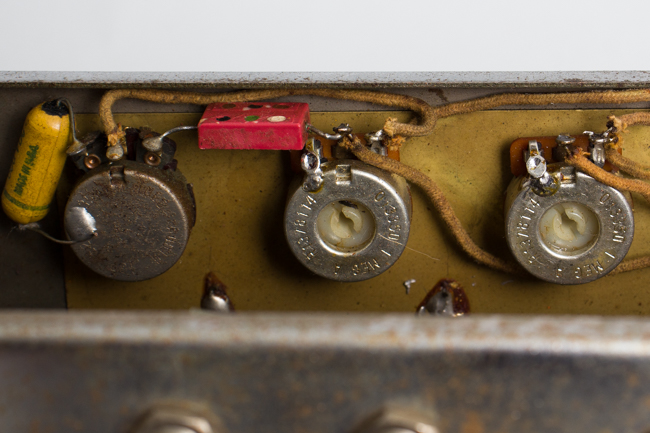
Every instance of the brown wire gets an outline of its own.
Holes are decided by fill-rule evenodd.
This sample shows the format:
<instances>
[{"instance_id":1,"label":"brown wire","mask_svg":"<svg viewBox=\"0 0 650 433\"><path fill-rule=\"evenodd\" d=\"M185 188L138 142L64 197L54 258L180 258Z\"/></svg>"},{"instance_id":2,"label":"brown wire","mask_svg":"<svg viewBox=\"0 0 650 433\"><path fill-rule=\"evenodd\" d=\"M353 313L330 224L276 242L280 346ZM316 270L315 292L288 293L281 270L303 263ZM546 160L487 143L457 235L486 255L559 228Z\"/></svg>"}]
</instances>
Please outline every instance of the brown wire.
<instances>
[{"instance_id":1,"label":"brown wire","mask_svg":"<svg viewBox=\"0 0 650 433\"><path fill-rule=\"evenodd\" d=\"M637 193L643 196L646 200L650 201L650 185L640 180L624 178L611 173L593 164L590 160L586 158L587 153L578 149L576 153L567 157L566 162L600 182L604 184L620 190ZM608 275L614 275L620 273L639 269L650 266L650 256L645 256L640 258L624 260Z\"/></svg>"},{"instance_id":2,"label":"brown wire","mask_svg":"<svg viewBox=\"0 0 650 433\"><path fill-rule=\"evenodd\" d=\"M621 131L625 131L628 126L643 125L650 126L650 112L637 112L619 116L610 116L609 118L613 123L616 128Z\"/></svg>"},{"instance_id":3,"label":"brown wire","mask_svg":"<svg viewBox=\"0 0 650 433\"><path fill-rule=\"evenodd\" d=\"M627 127L637 125L650 125L650 112L637 112L619 116L609 116L608 119L615 128L617 139L615 143L610 143L606 150L606 157L608 161L623 171L639 179L650 179L650 166L642 164L619 154L617 151L622 145L623 141L623 134L627 131Z\"/></svg>"},{"instance_id":4,"label":"brown wire","mask_svg":"<svg viewBox=\"0 0 650 433\"><path fill-rule=\"evenodd\" d=\"M516 264L507 262L488 253L475 244L461 223L443 192L433 180L418 170L401 162L376 154L363 145L357 137L353 142L346 138L339 144L350 149L360 161L403 177L408 181L418 186L425 192L441 215L443 220L456 240L464 251L477 262L500 271L513 274L522 274L522 269Z\"/></svg>"},{"instance_id":5,"label":"brown wire","mask_svg":"<svg viewBox=\"0 0 650 433\"><path fill-rule=\"evenodd\" d=\"M187 104L206 105L213 103L255 101L295 95L308 95L372 103L385 106L403 108L416 112L421 120L420 124L399 123L395 118L388 118L383 129L390 137L395 135L408 136L425 136L430 134L435 126L435 118L432 107L424 101L420 99L404 95L362 90L306 89L286 89L252 90L211 94L207 93L154 90L126 89L108 91L101 99L99 113L104 129L110 139L120 133L120 129L113 118L112 108L115 102L121 99L137 99L160 103L175 104L183 103Z\"/></svg>"},{"instance_id":6,"label":"brown wire","mask_svg":"<svg viewBox=\"0 0 650 433\"><path fill-rule=\"evenodd\" d=\"M592 92L536 94L506 93L449 104L433 108L423 101L409 96L360 90L304 89L255 90L213 94L154 90L110 90L102 98L99 111L102 123L111 143L115 143L123 132L113 119L112 107L117 100L128 98L144 100L161 103L186 103L202 105L221 102L236 102L271 99L285 96L300 95L309 95L366 102L382 105L409 109L417 113L421 120L421 124L401 123L393 118L387 118L383 129L392 138L390 145L397 147L403 143L399 136L427 136L435 129L437 119L510 105L529 105L544 106L558 104L617 104L650 101L650 90L596 91ZM462 249L476 261L497 270L510 273L522 273L521 268L494 256L477 246L462 225L442 191L433 180L414 168L371 152L357 141L346 144L359 159L369 164L399 175L422 188L429 197ZM611 174L594 165L580 153L569 158L567 162L603 183L616 188L641 194L650 201L650 186L642 181L622 178ZM650 125L650 113L636 113L632 115L621 116L619 125L644 124ZM624 262L612 272L619 273L650 265L650 256ZM624 160L614 158L621 164L625 164Z\"/></svg>"},{"instance_id":7,"label":"brown wire","mask_svg":"<svg viewBox=\"0 0 650 433\"><path fill-rule=\"evenodd\" d=\"M650 101L650 89L636 90L610 91L579 93L529 94L502 94L449 104L434 109L435 118L441 118L511 105L542 105L595 103L593 104L612 103L617 104ZM625 179L601 169L589 161L583 154L570 157L567 162L605 184L621 190L639 193L650 202L650 186L643 181L631 179ZM615 150L611 163L618 166L617 162L626 168L620 167L625 171L639 178L647 178L645 173L650 173L650 168L620 156ZM622 116L613 123L620 131L624 131L627 126L638 125L650 125L650 113L640 112ZM613 275L650 266L650 255L636 259L628 259L619 264L609 275ZM466 242L460 237L456 237L459 242ZM466 251L470 245L462 245Z\"/></svg>"},{"instance_id":8,"label":"brown wire","mask_svg":"<svg viewBox=\"0 0 650 433\"><path fill-rule=\"evenodd\" d=\"M435 118L441 118L511 105L542 105L595 103L593 104L611 103L620 104L625 103L650 101L650 89L637 90L611 91L580 93L530 94L502 94L449 104L434 109ZM576 155L567 162L605 184L620 189L641 194L650 201L650 187L645 182L621 178L603 170L593 164L583 155ZM626 260L617 266L610 274L614 274L639 269L650 265L650 256ZM624 130L626 126L637 124L650 125L650 113L642 113L620 116L619 130ZM638 174L643 173L645 168L634 161L626 167ZM457 240L466 251L473 246L463 244L465 238L456 236ZM620 163L622 159L616 151L614 160Z\"/></svg>"},{"instance_id":9,"label":"brown wire","mask_svg":"<svg viewBox=\"0 0 650 433\"><path fill-rule=\"evenodd\" d=\"M574 155L567 158L566 162L592 177L602 183L620 190L637 193L643 196L646 200L650 201L650 184L644 182L640 180L624 178L611 173L597 166L585 157L585 152L580 151Z\"/></svg>"},{"instance_id":10,"label":"brown wire","mask_svg":"<svg viewBox=\"0 0 650 433\"><path fill-rule=\"evenodd\" d=\"M449 104L434 108L434 113L438 118L442 118L505 106L516 105L528 105L543 106L559 104L618 104L650 101L650 90L645 88L640 90L604 91L581 92L577 93L568 92L564 93L542 93L534 94L508 93L500 94Z\"/></svg>"},{"instance_id":11,"label":"brown wire","mask_svg":"<svg viewBox=\"0 0 650 433\"><path fill-rule=\"evenodd\" d=\"M650 256L645 256L635 259L629 259L625 260L619 264L616 268L609 273L608 276L612 276L620 273L632 271L644 268L650 266Z\"/></svg>"},{"instance_id":12,"label":"brown wire","mask_svg":"<svg viewBox=\"0 0 650 433\"><path fill-rule=\"evenodd\" d=\"M614 148L606 148L606 159L616 167L638 179L650 179L650 167L647 166L634 161L618 153L618 151Z\"/></svg>"},{"instance_id":13,"label":"brown wire","mask_svg":"<svg viewBox=\"0 0 650 433\"><path fill-rule=\"evenodd\" d=\"M606 149L606 158L609 162L623 171L638 179L650 179L650 166L639 163L618 153L618 148L623 144L623 138L622 134L626 132L629 126L640 125L650 126L650 113L646 112L638 112L620 116L609 116L609 120L614 128L616 128L616 135L618 139L615 143L611 143ZM639 258L625 260L608 275L612 275L644 268L650 266L650 256L644 256ZM628 188L628 191L641 193L648 201L648 184L639 180L629 180L624 184L620 184L621 178L618 178L617 182L608 183L609 185L623 190L627 186L633 185L638 188L638 192ZM615 179L602 179L612 181Z\"/></svg>"},{"instance_id":14,"label":"brown wire","mask_svg":"<svg viewBox=\"0 0 650 433\"><path fill-rule=\"evenodd\" d=\"M650 90L596 91L592 92L537 94L508 93L489 96L461 102L452 103L439 107L433 108L423 100L404 95L362 90L308 89L284 89L252 90L212 94L208 93L175 91L128 89L109 90L102 98L99 109L100 118L107 134L114 134L119 129L113 117L112 108L115 102L121 99L139 99L153 102L174 104L183 103L202 105L223 102L236 102L271 99L285 96L300 95L309 95L365 102L411 110L417 113L421 119L421 124L407 124L398 122L393 118L388 118L383 129L391 137L397 135L408 136L427 136L435 129L436 119L509 105L540 105L591 103L596 104L611 103L615 104L650 101Z\"/></svg>"}]
</instances>

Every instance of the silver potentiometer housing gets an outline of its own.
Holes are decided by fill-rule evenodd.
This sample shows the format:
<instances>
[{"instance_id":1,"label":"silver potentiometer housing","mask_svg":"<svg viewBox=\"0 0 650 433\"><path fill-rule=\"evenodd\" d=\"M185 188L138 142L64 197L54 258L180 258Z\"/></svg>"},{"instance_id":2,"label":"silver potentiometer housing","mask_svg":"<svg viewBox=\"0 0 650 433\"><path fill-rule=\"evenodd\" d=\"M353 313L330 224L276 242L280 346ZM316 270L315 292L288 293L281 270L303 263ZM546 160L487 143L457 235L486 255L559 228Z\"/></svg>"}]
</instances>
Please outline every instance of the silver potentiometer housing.
<instances>
[{"instance_id":1,"label":"silver potentiometer housing","mask_svg":"<svg viewBox=\"0 0 650 433\"><path fill-rule=\"evenodd\" d=\"M528 175L515 178L508 188L506 203L506 231L508 244L517 261L529 272L540 279L559 284L578 284L590 282L602 277L611 271L623 260L631 245L634 232L634 221L632 208L626 196L616 189L601 183L571 166L560 163L547 166L536 142L531 141L526 156Z\"/></svg>"},{"instance_id":2,"label":"silver potentiometer housing","mask_svg":"<svg viewBox=\"0 0 650 433\"><path fill-rule=\"evenodd\" d=\"M317 160L301 182L296 182L291 189L285 213L285 232L288 243L293 253L302 264L316 274L337 281L361 281L379 275L395 263L405 248L409 235L412 207L409 187L404 179L356 160L336 160L321 165Z\"/></svg>"}]
</instances>

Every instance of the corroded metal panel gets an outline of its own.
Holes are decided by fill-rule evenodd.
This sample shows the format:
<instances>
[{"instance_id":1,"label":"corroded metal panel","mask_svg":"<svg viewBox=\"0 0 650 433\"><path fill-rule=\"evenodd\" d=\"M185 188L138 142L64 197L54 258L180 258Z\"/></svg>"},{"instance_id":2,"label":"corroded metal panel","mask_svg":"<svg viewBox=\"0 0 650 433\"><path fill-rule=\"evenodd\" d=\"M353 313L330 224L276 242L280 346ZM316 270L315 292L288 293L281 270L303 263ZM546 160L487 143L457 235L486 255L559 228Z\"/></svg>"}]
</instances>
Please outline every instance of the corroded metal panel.
<instances>
[{"instance_id":1,"label":"corroded metal panel","mask_svg":"<svg viewBox=\"0 0 650 433\"><path fill-rule=\"evenodd\" d=\"M360 421L387 404L426 409L436 414L439 432L484 433L580 433L603 432L642 433L650 426L650 323L643 319L516 317L415 318L411 315L285 315L243 314L227 316L197 311L189 313L0 313L0 378L2 382L0 428L4 431L65 432L76 431L127 432L144 412L159 403L193 403L209 409L229 432L281 431L295 433L351 432Z\"/></svg>"}]
</instances>

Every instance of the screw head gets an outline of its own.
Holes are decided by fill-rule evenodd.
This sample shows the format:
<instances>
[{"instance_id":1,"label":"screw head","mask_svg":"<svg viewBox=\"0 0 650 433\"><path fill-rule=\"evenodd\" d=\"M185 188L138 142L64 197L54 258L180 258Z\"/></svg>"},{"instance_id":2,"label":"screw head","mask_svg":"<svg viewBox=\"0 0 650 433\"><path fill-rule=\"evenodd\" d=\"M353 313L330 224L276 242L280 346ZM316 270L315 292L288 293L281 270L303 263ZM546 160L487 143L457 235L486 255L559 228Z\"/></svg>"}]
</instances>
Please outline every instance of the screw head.
<instances>
[{"instance_id":1,"label":"screw head","mask_svg":"<svg viewBox=\"0 0 650 433\"><path fill-rule=\"evenodd\" d=\"M434 423L434 416L427 412L408 408L398 407L387 407L365 421L359 428L355 430L355 433L440 433Z\"/></svg>"},{"instance_id":2,"label":"screw head","mask_svg":"<svg viewBox=\"0 0 650 433\"><path fill-rule=\"evenodd\" d=\"M88 154L84 159L84 166L89 169L93 169L97 167L101 164L101 160L98 155L92 154Z\"/></svg>"},{"instance_id":3,"label":"screw head","mask_svg":"<svg viewBox=\"0 0 650 433\"><path fill-rule=\"evenodd\" d=\"M152 166L158 166L161 162L161 157L156 154L152 152L147 152L144 156L144 160L147 165Z\"/></svg>"},{"instance_id":4,"label":"screw head","mask_svg":"<svg viewBox=\"0 0 650 433\"><path fill-rule=\"evenodd\" d=\"M190 410L186 408L167 405L161 405L151 409L147 412L133 431L133 433L218 433L213 424L205 415L201 414L194 410Z\"/></svg>"}]
</instances>

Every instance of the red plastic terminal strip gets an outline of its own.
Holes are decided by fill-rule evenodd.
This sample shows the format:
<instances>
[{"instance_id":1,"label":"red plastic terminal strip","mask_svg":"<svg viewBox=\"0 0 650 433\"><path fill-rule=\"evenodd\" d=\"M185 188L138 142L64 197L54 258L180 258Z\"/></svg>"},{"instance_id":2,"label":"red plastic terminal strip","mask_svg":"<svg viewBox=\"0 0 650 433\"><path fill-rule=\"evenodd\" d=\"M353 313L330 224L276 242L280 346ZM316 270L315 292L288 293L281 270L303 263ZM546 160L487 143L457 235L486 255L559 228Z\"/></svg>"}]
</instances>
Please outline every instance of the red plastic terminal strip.
<instances>
[{"instance_id":1,"label":"red plastic terminal strip","mask_svg":"<svg viewBox=\"0 0 650 433\"><path fill-rule=\"evenodd\" d=\"M309 120L309 106L305 103L297 103L241 102L239 103L219 103L209 105L200 120L198 128L199 148L204 149L251 149L274 150L299 150L303 148L308 137L306 127Z\"/></svg>"}]
</instances>

